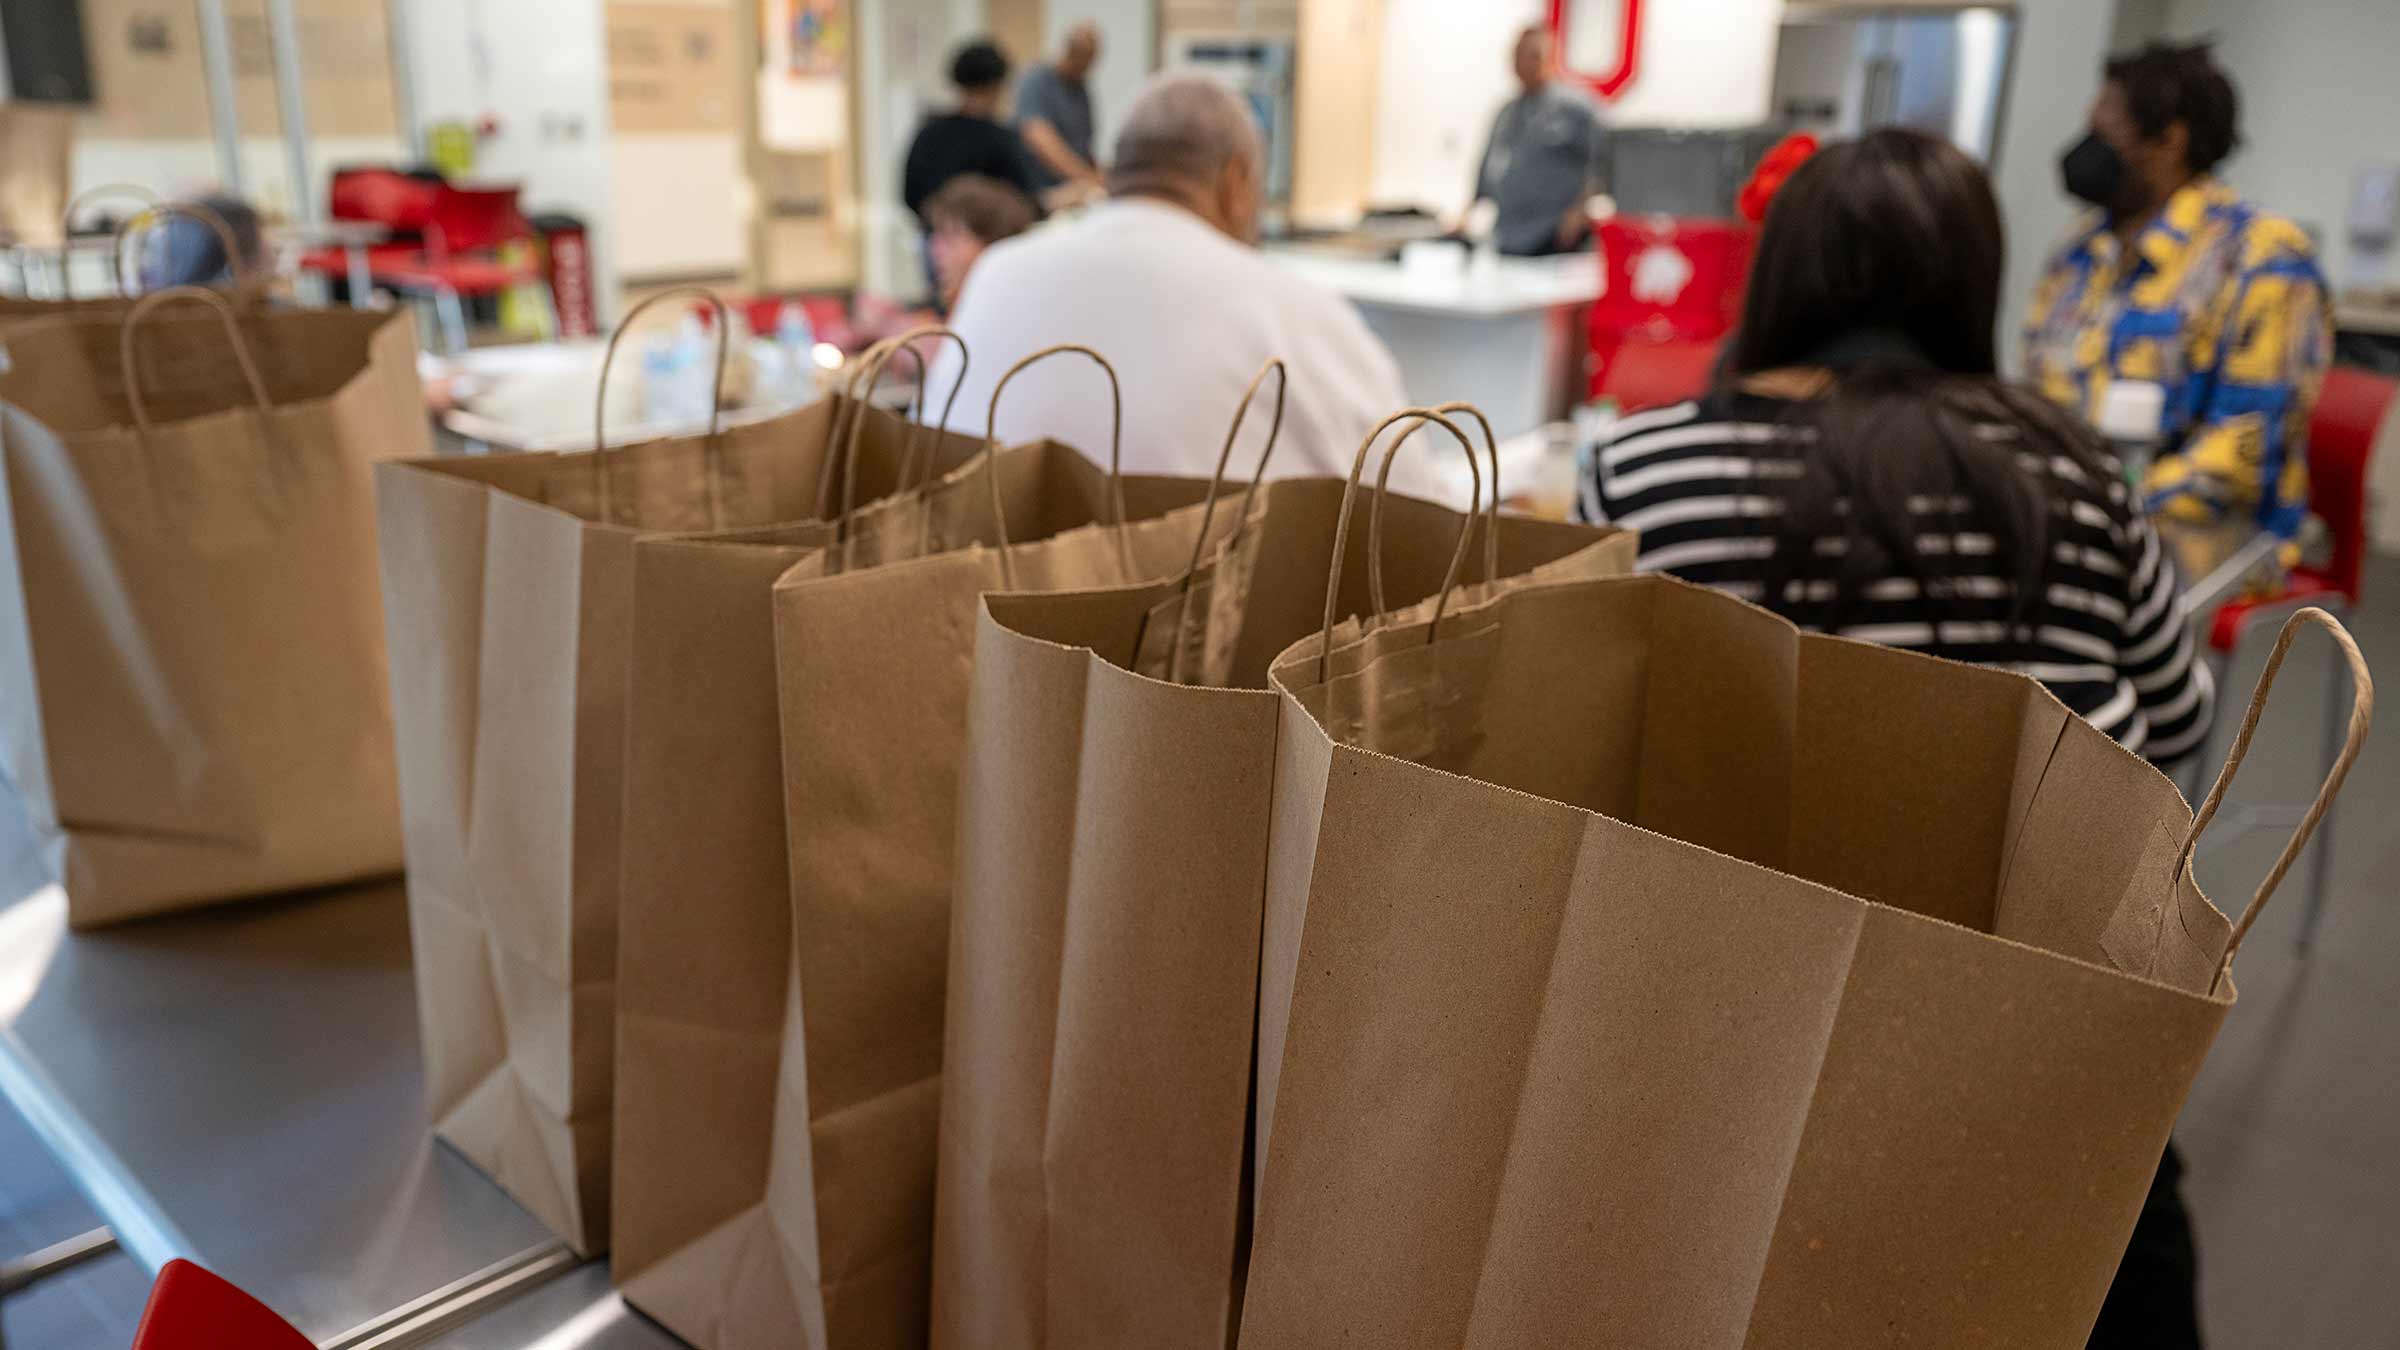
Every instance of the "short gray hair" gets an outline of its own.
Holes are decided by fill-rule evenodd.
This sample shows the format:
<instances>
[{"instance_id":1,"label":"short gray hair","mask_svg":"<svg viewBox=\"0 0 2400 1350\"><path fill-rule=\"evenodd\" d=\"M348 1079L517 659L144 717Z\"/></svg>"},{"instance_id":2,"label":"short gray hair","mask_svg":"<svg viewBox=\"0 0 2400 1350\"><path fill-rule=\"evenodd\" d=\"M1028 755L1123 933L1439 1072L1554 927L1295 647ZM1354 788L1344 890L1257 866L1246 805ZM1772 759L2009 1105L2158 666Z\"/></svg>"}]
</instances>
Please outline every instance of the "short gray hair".
<instances>
[{"instance_id":1,"label":"short gray hair","mask_svg":"<svg viewBox=\"0 0 2400 1350\"><path fill-rule=\"evenodd\" d=\"M1227 164L1240 157L1255 169L1263 159L1263 145L1251 112L1239 96L1210 77L1189 73L1167 73L1154 77L1135 100L1117 137L1108 176L1110 192L1121 194L1172 185L1204 187L1214 183Z\"/></svg>"}]
</instances>

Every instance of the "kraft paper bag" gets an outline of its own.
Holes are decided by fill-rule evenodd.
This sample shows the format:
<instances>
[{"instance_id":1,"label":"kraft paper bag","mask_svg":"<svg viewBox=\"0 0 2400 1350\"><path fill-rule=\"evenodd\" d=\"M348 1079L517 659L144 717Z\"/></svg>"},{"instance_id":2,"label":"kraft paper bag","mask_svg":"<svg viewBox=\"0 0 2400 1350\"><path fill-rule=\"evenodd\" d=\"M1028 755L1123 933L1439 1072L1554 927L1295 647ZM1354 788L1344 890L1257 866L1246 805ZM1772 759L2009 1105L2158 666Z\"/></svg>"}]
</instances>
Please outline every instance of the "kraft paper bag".
<instances>
[{"instance_id":1,"label":"kraft paper bag","mask_svg":"<svg viewBox=\"0 0 2400 1350\"><path fill-rule=\"evenodd\" d=\"M705 864L701 892L636 901L635 912L678 927L654 977L629 972L621 1115L655 1144L659 1166L639 1246L621 1245L614 1273L629 1302L703 1350L923 1345L926 1328L951 824L976 602L984 589L1102 584L1180 572L1200 543L1231 530L1235 511L1215 508L1210 479L1116 478L1073 450L1047 442L995 453L949 476L929 494L937 509L913 528L927 546L870 557L845 541L795 562L773 586L774 701L781 723L779 834L751 822L710 839L738 861ZM647 963L665 947L654 931L627 959ZM667 962L710 972L706 983L673 978ZM770 770L746 760L734 782L762 781ZM768 877L780 884L766 909L754 893ZM739 871L739 888L714 880Z\"/></svg>"},{"instance_id":2,"label":"kraft paper bag","mask_svg":"<svg viewBox=\"0 0 2400 1350\"><path fill-rule=\"evenodd\" d=\"M987 595L980 619L960 799L940 1131L932 1343L961 1350L1131 1346L1224 1350L1238 1315L1256 987L1279 697L1265 687L1265 660L1213 669L1224 650L1274 651L1320 628L1315 607L1335 569L1335 533L1355 486L1325 478L1269 482L1260 519L1188 580L1065 593ZM1383 547L1404 606L1446 587L1472 527L1502 588L1630 569L1635 539L1624 530L1459 513L1395 498ZM1349 533L1336 600L1351 610L1370 605L1365 532ZM1233 629L1230 645L1196 628Z\"/></svg>"},{"instance_id":3,"label":"kraft paper bag","mask_svg":"<svg viewBox=\"0 0 2400 1350\"><path fill-rule=\"evenodd\" d=\"M2196 819L2169 782L2023 677L1800 632L1763 610L1665 578L1641 578L1518 591L1460 613L1368 634L1343 672L1315 638L1294 647L1273 671L1283 697L1270 854L1259 1056L1260 1186L1243 1347L1616 1345L1654 1347L2083 1346L2179 1108L2229 1005L2231 954L2307 828L2235 926L2202 897L2187 868L2192 843L2225 784ZM2342 634L2361 692L2338 782L2364 731L2371 686Z\"/></svg>"},{"instance_id":4,"label":"kraft paper bag","mask_svg":"<svg viewBox=\"0 0 2400 1350\"><path fill-rule=\"evenodd\" d=\"M81 927L239 897L339 883L398 871L401 849L370 494L372 462L427 447L406 316L326 311L236 315L212 292L178 288L147 297L118 316L64 316L8 328L0 403L0 762L28 806L49 867L64 880L70 921Z\"/></svg>"},{"instance_id":5,"label":"kraft paper bag","mask_svg":"<svg viewBox=\"0 0 2400 1350\"><path fill-rule=\"evenodd\" d=\"M862 500L890 495L922 461L959 463L976 443L919 429L844 395L758 424L592 452L430 457L381 466L377 490L428 1108L437 1131L582 1253L606 1248L625 730L635 540L645 534L803 521L823 514L854 434L856 472L840 489Z\"/></svg>"}]
</instances>

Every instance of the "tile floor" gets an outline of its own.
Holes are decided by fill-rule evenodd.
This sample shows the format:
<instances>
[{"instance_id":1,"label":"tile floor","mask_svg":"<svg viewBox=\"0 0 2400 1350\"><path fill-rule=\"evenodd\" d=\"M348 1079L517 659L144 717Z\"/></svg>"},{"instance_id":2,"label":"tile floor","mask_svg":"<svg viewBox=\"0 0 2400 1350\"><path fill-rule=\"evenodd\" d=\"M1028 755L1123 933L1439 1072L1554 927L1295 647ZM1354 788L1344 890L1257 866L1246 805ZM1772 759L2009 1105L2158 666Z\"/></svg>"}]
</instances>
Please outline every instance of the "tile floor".
<instances>
[{"instance_id":1,"label":"tile floor","mask_svg":"<svg viewBox=\"0 0 2400 1350\"><path fill-rule=\"evenodd\" d=\"M2385 598L2352 624L2369 660L2386 674L2387 707L2342 803L2329 904L2315 950L2303 960L2293 951L2307 878L2306 860L2260 923L2236 968L2240 997L2185 1112L2179 1135L2188 1161L2187 1194L2199 1226L2205 1324L2213 1350L2400 1350L2400 1113L2400 828L2400 598L2400 559L2377 559L2366 592ZM148 1281L131 1260L115 1255L6 1302L0 1321L12 1346L54 1350L126 1350ZM99 1221L19 1118L0 1103L0 1253L15 1254L82 1232ZM2267 717L2233 802L2303 800L2315 785L2326 653L2308 641L2286 663L2289 690ZM2203 884L2225 909L2237 906L2268 868L2281 840L2261 831L2204 853ZM2219 730L2227 737L2268 643L2261 640L2227 677L2231 703ZM26 874L24 823L13 817L0 822L0 878Z\"/></svg>"}]
</instances>

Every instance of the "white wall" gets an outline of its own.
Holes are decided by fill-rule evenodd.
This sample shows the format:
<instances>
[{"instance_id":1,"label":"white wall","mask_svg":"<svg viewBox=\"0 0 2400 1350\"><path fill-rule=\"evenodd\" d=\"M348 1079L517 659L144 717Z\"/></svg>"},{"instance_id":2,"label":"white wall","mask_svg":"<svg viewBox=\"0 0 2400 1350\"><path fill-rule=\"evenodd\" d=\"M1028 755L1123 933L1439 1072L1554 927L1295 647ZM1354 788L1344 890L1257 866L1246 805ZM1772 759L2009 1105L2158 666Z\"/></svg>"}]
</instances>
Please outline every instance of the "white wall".
<instances>
[{"instance_id":1,"label":"white wall","mask_svg":"<svg viewBox=\"0 0 2400 1350\"><path fill-rule=\"evenodd\" d=\"M404 0L415 112L421 122L496 120L498 133L482 142L476 164L476 176L523 183L522 203L531 211L561 209L588 222L600 320L608 324L617 312L618 288L603 14L600 0Z\"/></svg>"},{"instance_id":2,"label":"white wall","mask_svg":"<svg viewBox=\"0 0 2400 1350\"><path fill-rule=\"evenodd\" d=\"M1547 12L1539 0L1386 0L1374 131L1370 205L1417 203L1448 217L1466 207L1494 112L1517 91L1509 60L1515 33Z\"/></svg>"},{"instance_id":3,"label":"white wall","mask_svg":"<svg viewBox=\"0 0 2400 1350\"><path fill-rule=\"evenodd\" d=\"M2060 189L2056 161L2063 149L2084 134L2088 106L2097 87L2115 19L2115 0L2019 0L2017 41L2003 110L1993 179L2008 234L2008 269L2004 279L2001 348L2006 363L2014 369L2025 310L2042 265L2081 210Z\"/></svg>"},{"instance_id":4,"label":"white wall","mask_svg":"<svg viewBox=\"0 0 2400 1350\"><path fill-rule=\"evenodd\" d=\"M1510 63L1513 39L1524 26L1547 17L1543 0L1386 0L1370 200L1375 204L1417 203L1448 216L1465 207L1494 113L1517 90ZM1653 0L1644 11L1639 74L1607 111L1612 124L1631 126L1728 127L1766 121L1783 0Z\"/></svg>"},{"instance_id":5,"label":"white wall","mask_svg":"<svg viewBox=\"0 0 2400 1350\"><path fill-rule=\"evenodd\" d=\"M2166 27L2174 36L2216 35L2218 58L2234 79L2241 96L2242 127L2247 143L2221 172L2248 196L2317 230L2329 277L2336 283L2394 279L2400 272L2359 258L2356 277L2345 228L2354 174L2361 162L2400 160L2400 3L2387 0L2169 0Z\"/></svg>"},{"instance_id":6,"label":"white wall","mask_svg":"<svg viewBox=\"0 0 2400 1350\"><path fill-rule=\"evenodd\" d=\"M1637 78L1611 106L1611 121L1621 125L1709 128L1750 126L1766 121L1783 0L1653 0L1644 7L1641 57Z\"/></svg>"}]
</instances>

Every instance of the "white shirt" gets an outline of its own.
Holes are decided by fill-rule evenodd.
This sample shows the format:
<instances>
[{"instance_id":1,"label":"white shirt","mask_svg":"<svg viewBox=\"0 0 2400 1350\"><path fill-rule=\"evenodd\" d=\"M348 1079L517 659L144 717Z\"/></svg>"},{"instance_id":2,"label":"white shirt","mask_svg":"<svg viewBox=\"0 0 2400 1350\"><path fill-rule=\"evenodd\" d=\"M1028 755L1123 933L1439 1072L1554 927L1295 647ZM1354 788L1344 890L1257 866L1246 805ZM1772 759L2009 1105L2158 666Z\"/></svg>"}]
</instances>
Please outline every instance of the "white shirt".
<instances>
[{"instance_id":1,"label":"white shirt","mask_svg":"<svg viewBox=\"0 0 2400 1350\"><path fill-rule=\"evenodd\" d=\"M1178 205L1138 198L1107 200L1077 217L992 246L973 265L950 322L969 347L968 372L948 422L954 430L984 435L994 385L1017 360L1046 346L1073 341L1098 350L1116 369L1124 394L1122 466L1127 473L1209 476L1243 391L1266 359L1282 357L1290 380L1282 430L1267 468L1268 477L1347 474L1364 438L1383 418L1410 405L1391 353L1343 299L1286 271ZM996 429L1003 445L1051 436L1105 465L1109 451L1110 408L1105 376L1084 357L1064 353L1029 368L1010 382L998 409ZM1446 434L1430 426L1413 437L1392 470L1393 490L1447 501L1455 491L1428 464L1430 455L1458 453ZM1246 481L1273 417L1271 378L1251 408L1227 474ZM957 374L957 348L944 342L929 379L929 396L937 408ZM1362 476L1371 485L1378 465L1371 459Z\"/></svg>"}]
</instances>

